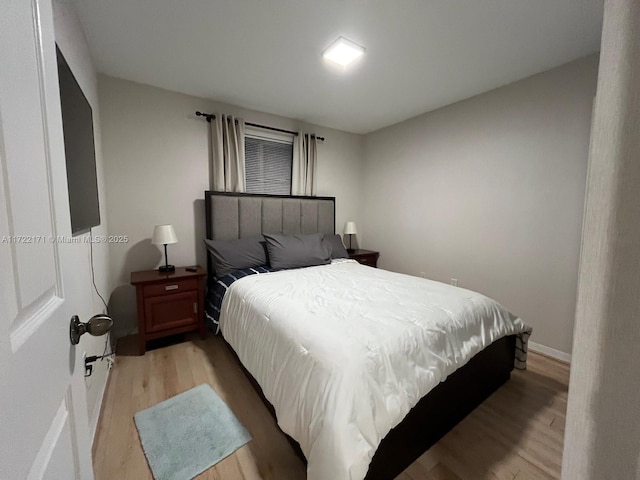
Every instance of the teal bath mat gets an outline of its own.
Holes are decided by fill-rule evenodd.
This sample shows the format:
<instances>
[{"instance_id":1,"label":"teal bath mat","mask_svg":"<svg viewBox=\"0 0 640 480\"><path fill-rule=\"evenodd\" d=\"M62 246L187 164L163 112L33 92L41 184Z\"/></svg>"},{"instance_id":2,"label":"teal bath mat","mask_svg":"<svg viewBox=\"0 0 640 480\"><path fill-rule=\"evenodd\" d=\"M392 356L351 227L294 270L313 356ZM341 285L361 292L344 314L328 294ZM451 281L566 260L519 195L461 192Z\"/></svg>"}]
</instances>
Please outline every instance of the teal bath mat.
<instances>
[{"instance_id":1,"label":"teal bath mat","mask_svg":"<svg viewBox=\"0 0 640 480\"><path fill-rule=\"evenodd\" d=\"M155 480L189 480L211 467L251 440L251 436L227 406L209 385L202 384L149 408L136 413L134 417L143 449Z\"/></svg>"}]
</instances>

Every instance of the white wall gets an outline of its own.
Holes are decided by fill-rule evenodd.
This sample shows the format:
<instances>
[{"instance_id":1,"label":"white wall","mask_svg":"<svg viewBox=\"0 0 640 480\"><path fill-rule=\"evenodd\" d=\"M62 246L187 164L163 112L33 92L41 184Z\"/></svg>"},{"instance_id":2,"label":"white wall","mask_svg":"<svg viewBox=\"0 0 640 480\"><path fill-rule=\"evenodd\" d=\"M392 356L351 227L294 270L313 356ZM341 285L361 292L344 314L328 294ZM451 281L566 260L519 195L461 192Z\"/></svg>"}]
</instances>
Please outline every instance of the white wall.
<instances>
[{"instance_id":1,"label":"white wall","mask_svg":"<svg viewBox=\"0 0 640 480\"><path fill-rule=\"evenodd\" d=\"M111 298L117 335L129 334L137 328L134 288L129 285L131 271L155 268L163 261L161 251L150 242L153 225L163 223L174 224L180 243L168 246L170 263L177 265L206 264L206 255L202 240L205 236L205 226L203 193L209 185L209 168L208 125L204 119L194 115L196 110L237 115L250 122L294 130L301 128L327 138L318 147L318 195L336 196L336 226L340 233L346 220L360 220L363 136L300 123L295 120L244 109L107 76L99 76L99 90L110 234L129 236L129 243L110 245L111 274L117 286Z\"/></svg>"},{"instance_id":2,"label":"white wall","mask_svg":"<svg viewBox=\"0 0 640 480\"><path fill-rule=\"evenodd\" d=\"M92 109L93 114L97 175L99 194L101 225L93 229L93 236L108 234L105 194L105 187L101 149L100 117L98 97L97 73L92 62L91 55L81 26L71 3L64 0L54 0L53 7L56 42L61 50ZM73 307L83 322L95 314L104 312L104 306L95 292L92 285L89 243L74 244L74 266L84 279L82 294L76 297L84 299L82 303ZM92 436L95 432L108 373L108 365L106 361L99 361L94 364L93 375L85 379L89 423ZM94 247L94 260L95 282L103 297L108 298L112 288L109 269L109 254L107 245L97 244ZM93 337L87 334L83 336L77 348L78 354L99 355L103 353L107 337Z\"/></svg>"},{"instance_id":3,"label":"white wall","mask_svg":"<svg viewBox=\"0 0 640 480\"><path fill-rule=\"evenodd\" d=\"M592 103L596 85L597 57L591 56L566 65L367 135L365 145L363 221L361 229L366 237L366 247L382 251L379 265L384 268L416 275L425 272L427 277L444 282L457 277L460 286L481 292L499 301L535 329L532 341L562 352L570 352L571 345L587 164Z\"/></svg>"}]
</instances>

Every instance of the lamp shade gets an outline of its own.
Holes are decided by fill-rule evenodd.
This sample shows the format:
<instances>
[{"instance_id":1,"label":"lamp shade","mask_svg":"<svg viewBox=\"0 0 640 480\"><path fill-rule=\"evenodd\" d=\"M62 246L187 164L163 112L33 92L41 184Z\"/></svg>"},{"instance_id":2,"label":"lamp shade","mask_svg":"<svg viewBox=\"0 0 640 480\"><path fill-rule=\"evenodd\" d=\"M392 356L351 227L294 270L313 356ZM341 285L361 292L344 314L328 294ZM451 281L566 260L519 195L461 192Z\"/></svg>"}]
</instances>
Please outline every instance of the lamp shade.
<instances>
[{"instance_id":1,"label":"lamp shade","mask_svg":"<svg viewBox=\"0 0 640 480\"><path fill-rule=\"evenodd\" d=\"M349 221L345 223L344 232L344 234L349 235L357 234L356 224L352 221Z\"/></svg>"},{"instance_id":2,"label":"lamp shade","mask_svg":"<svg viewBox=\"0 0 640 480\"><path fill-rule=\"evenodd\" d=\"M156 225L154 228L152 238L152 244L162 245L169 244L173 244L178 242L178 238L172 225Z\"/></svg>"}]
</instances>

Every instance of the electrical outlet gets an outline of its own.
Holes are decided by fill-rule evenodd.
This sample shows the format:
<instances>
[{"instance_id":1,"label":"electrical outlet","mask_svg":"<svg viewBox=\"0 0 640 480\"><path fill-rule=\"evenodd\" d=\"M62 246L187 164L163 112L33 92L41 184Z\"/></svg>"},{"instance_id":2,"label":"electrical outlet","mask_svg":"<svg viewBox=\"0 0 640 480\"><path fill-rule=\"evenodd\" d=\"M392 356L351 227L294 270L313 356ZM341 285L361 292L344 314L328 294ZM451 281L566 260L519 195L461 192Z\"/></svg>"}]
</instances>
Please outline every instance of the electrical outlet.
<instances>
[{"instance_id":1,"label":"electrical outlet","mask_svg":"<svg viewBox=\"0 0 640 480\"><path fill-rule=\"evenodd\" d=\"M454 278L451 278L451 285L454 286L458 286L458 279Z\"/></svg>"}]
</instances>

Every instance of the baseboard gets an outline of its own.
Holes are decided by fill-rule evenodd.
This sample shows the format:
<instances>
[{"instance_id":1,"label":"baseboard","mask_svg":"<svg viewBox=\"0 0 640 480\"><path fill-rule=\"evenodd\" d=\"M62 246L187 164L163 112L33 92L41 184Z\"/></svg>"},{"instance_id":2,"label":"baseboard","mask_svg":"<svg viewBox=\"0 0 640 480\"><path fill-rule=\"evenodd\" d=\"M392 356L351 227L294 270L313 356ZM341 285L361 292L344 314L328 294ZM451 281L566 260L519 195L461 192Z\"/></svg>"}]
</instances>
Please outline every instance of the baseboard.
<instances>
[{"instance_id":1,"label":"baseboard","mask_svg":"<svg viewBox=\"0 0 640 480\"><path fill-rule=\"evenodd\" d=\"M542 354L561 361L567 363L571 363L571 354L564 352L533 342L529 341L528 343L528 347L531 351Z\"/></svg>"}]
</instances>

